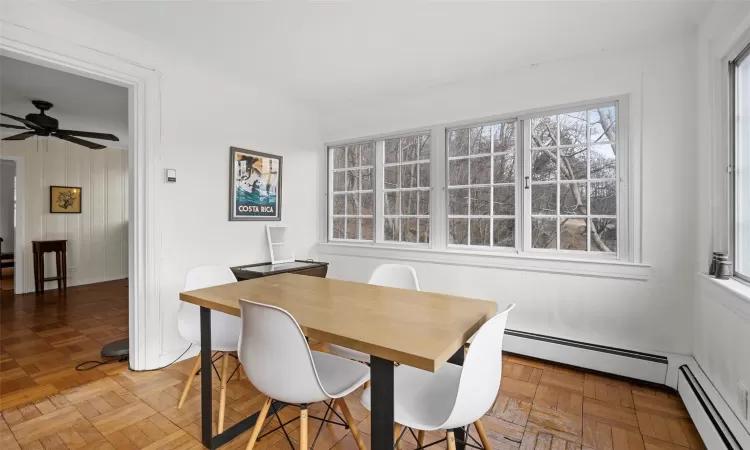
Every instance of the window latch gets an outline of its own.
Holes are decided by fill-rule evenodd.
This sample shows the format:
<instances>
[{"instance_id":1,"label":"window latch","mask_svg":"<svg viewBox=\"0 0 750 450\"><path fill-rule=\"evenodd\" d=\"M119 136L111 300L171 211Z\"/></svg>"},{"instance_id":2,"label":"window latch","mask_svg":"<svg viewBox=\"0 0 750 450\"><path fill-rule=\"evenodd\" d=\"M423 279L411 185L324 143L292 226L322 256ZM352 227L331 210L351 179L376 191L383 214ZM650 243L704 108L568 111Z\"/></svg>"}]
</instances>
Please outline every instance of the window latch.
<instances>
[{"instance_id":1,"label":"window latch","mask_svg":"<svg viewBox=\"0 0 750 450\"><path fill-rule=\"evenodd\" d=\"M523 188L528 189L529 189L529 176L525 176L525 187Z\"/></svg>"}]
</instances>

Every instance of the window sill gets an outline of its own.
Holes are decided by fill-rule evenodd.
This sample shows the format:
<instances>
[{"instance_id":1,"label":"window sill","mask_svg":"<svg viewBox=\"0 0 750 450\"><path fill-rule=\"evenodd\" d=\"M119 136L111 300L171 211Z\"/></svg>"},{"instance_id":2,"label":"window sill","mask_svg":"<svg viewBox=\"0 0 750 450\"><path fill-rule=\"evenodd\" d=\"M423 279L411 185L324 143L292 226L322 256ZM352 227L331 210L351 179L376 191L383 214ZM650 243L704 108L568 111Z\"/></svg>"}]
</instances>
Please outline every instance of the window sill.
<instances>
[{"instance_id":1,"label":"window sill","mask_svg":"<svg viewBox=\"0 0 750 450\"><path fill-rule=\"evenodd\" d=\"M706 288L716 290L713 292L720 291L722 295L711 296L723 305L737 314L745 318L750 320L750 285L738 280L731 278L728 280L721 280L704 273L699 273L700 280Z\"/></svg>"},{"instance_id":2,"label":"window sill","mask_svg":"<svg viewBox=\"0 0 750 450\"><path fill-rule=\"evenodd\" d=\"M645 281L649 279L651 265L611 260L592 260L535 255L520 254L508 252L496 252L449 249L440 250L407 246L394 246L348 243L320 243L316 246L318 254L370 258L472 267L480 267L594 277Z\"/></svg>"}]
</instances>

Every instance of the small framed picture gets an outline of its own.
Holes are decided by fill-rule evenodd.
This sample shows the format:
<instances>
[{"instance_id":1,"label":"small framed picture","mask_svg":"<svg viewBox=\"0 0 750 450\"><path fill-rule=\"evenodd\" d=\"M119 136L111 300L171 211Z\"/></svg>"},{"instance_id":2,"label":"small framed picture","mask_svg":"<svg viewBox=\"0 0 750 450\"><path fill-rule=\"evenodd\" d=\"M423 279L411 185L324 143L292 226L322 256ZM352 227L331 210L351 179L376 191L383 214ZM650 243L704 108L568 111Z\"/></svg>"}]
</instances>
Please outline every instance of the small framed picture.
<instances>
[{"instance_id":1,"label":"small framed picture","mask_svg":"<svg viewBox=\"0 0 750 450\"><path fill-rule=\"evenodd\" d=\"M280 156L232 147L230 147L230 202L229 221L277 221L281 219L281 179L283 158Z\"/></svg>"},{"instance_id":2,"label":"small framed picture","mask_svg":"<svg viewBox=\"0 0 750 450\"><path fill-rule=\"evenodd\" d=\"M79 187L55 186L50 186L50 213L81 213L81 203L82 189Z\"/></svg>"}]
</instances>

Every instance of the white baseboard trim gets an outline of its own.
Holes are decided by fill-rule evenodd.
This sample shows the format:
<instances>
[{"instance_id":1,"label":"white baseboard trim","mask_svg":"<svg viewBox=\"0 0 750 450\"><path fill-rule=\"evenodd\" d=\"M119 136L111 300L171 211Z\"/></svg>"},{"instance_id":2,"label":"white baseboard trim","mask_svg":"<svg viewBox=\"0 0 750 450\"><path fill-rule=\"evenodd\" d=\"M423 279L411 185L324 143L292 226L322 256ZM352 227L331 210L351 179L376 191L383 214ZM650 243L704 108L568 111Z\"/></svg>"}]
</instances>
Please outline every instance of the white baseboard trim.
<instances>
[{"instance_id":1,"label":"white baseboard trim","mask_svg":"<svg viewBox=\"0 0 750 450\"><path fill-rule=\"evenodd\" d=\"M668 368L668 358L662 355L646 353L592 344L513 330L506 330L503 344L504 350L510 352L596 371L659 384L666 384Z\"/></svg>"},{"instance_id":2,"label":"white baseboard trim","mask_svg":"<svg viewBox=\"0 0 750 450\"><path fill-rule=\"evenodd\" d=\"M737 450L750 449L750 433L745 429L697 363L693 359L692 363L682 364L678 370L677 390L706 446L709 450L718 449Z\"/></svg>"}]
</instances>

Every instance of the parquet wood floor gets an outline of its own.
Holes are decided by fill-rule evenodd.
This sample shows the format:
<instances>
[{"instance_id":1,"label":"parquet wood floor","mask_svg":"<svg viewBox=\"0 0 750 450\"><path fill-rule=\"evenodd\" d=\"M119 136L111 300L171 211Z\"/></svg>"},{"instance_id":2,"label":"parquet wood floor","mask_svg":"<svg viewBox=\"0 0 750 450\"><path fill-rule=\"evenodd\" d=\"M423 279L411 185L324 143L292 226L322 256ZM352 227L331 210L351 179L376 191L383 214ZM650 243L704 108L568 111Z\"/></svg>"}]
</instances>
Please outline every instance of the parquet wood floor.
<instances>
[{"instance_id":1,"label":"parquet wood floor","mask_svg":"<svg viewBox=\"0 0 750 450\"><path fill-rule=\"evenodd\" d=\"M501 393L482 421L494 450L520 449L529 450L677 450L705 448L682 403L674 393L506 354ZM185 449L200 448L200 413L199 376L193 383L184 407L178 411L177 403L192 364L192 358L155 372L131 372L126 370L49 396L35 402L5 410L0 421L0 447L4 449ZM228 384L226 421L229 426L260 409L264 397L247 381L234 379ZM326 425L315 447L320 450L356 450L356 445L349 432L341 427ZM369 414L360 404L358 391L346 398L366 443L370 444ZM255 448L259 450L290 450L281 432L277 431L259 442ZM223 447L229 450L244 448L249 438L249 430ZM218 410L219 382L214 373L214 427ZM297 409L289 407L281 411L280 416L285 421L297 416ZM412 450L416 447L414 439L407 435L402 445L403 450ZM289 429L293 442L298 443L298 432L294 422ZM427 443L442 437L440 433L427 433ZM323 415L320 405L311 406L312 415ZM317 427L311 426L309 430L311 442ZM444 450L444 443L434 447Z\"/></svg>"},{"instance_id":2,"label":"parquet wood floor","mask_svg":"<svg viewBox=\"0 0 750 450\"><path fill-rule=\"evenodd\" d=\"M84 372L75 372L74 367L81 361L97 359L101 344L127 336L127 292L125 280L70 288L66 299L58 298L56 291L49 291L43 296L3 296L0 330L0 449L179 449L200 448L200 377L195 378L183 409L177 410L177 403L194 360L187 360L154 372L130 372L124 364L115 364ZM679 397L675 393L512 355L505 355L501 391L482 422L495 450L517 449L532 450L665 450L705 448ZM260 409L264 397L247 381L234 379L228 384L226 419L227 427ZM327 424L315 447L319 450L358 450L348 430ZM346 398L366 443L370 445L369 413L359 404L359 390ZM256 450L289 450L288 444L279 431L258 442ZM243 450L249 438L249 430L222 448ZM214 420L218 411L219 383L214 373ZM296 416L297 409L285 408L280 414L283 422ZM401 450L414 450L416 442L407 434ZM438 433L428 433L427 443L442 436ZM321 415L320 404L310 408L313 415ZM317 427L309 426L310 442ZM298 443L298 432L290 434ZM445 450L445 444L434 447Z\"/></svg>"},{"instance_id":3,"label":"parquet wood floor","mask_svg":"<svg viewBox=\"0 0 750 450\"><path fill-rule=\"evenodd\" d=\"M84 372L75 371L75 366L84 361L101 359L99 353L103 344L127 337L128 325L128 298L127 279L109 282L70 287L65 295L60 295L56 289L47 290L43 295L28 294L15 296L11 291L0 291L0 409L8 409L55 394L59 392L127 369L127 363L114 363Z\"/></svg>"}]
</instances>

